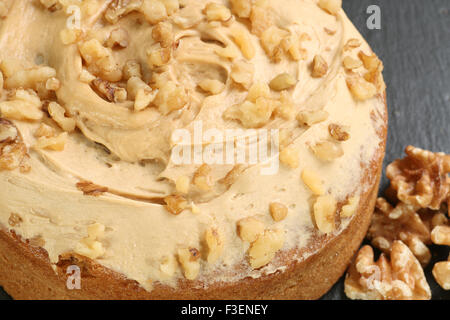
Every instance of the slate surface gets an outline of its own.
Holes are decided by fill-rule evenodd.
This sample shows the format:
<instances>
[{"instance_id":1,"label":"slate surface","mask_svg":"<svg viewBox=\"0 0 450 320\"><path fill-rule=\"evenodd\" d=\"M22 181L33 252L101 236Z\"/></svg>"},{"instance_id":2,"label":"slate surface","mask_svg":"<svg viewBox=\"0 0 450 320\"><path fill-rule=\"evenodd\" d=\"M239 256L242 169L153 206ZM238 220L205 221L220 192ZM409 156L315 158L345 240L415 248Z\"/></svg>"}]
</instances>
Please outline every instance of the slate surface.
<instances>
[{"instance_id":1,"label":"slate surface","mask_svg":"<svg viewBox=\"0 0 450 320\"><path fill-rule=\"evenodd\" d=\"M403 148L409 144L435 151L450 153L450 37L450 0L344 0L345 11L385 64L385 80L388 87L389 131L385 164L403 156ZM381 10L381 30L368 30L366 23L369 16L366 12L369 5L378 5ZM434 281L429 267L426 274L433 290L433 299L450 299L450 292L444 292ZM343 283L342 279L323 299L346 299L343 290ZM449 250L445 248L433 248L433 261L445 260L448 256ZM0 300L9 298L0 288ZM386 187L387 183L384 179L382 187Z\"/></svg>"}]
</instances>

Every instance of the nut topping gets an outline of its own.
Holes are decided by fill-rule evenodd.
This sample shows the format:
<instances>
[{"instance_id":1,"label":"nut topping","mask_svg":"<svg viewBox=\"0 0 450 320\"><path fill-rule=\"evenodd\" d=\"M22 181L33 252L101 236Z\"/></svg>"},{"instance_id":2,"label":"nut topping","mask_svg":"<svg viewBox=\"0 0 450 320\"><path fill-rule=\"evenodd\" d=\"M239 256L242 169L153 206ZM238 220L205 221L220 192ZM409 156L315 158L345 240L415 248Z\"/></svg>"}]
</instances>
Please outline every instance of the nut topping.
<instances>
[{"instance_id":1,"label":"nut topping","mask_svg":"<svg viewBox=\"0 0 450 320\"><path fill-rule=\"evenodd\" d=\"M284 220L286 217L288 213L288 208L284 205L280 203L276 202L272 202L269 206L270 213L274 221L278 222Z\"/></svg>"}]
</instances>

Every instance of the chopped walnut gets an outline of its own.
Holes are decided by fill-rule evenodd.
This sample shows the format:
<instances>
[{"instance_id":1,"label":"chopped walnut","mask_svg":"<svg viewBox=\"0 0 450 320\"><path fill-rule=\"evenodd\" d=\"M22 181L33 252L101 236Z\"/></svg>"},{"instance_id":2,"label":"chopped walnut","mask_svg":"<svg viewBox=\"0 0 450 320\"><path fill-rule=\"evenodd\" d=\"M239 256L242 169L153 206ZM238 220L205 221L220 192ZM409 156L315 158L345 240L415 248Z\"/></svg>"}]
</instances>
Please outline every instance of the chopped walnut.
<instances>
[{"instance_id":1,"label":"chopped walnut","mask_svg":"<svg viewBox=\"0 0 450 320\"><path fill-rule=\"evenodd\" d=\"M295 78L291 75L287 73L284 73L279 75L272 80L269 85L272 90L277 91L283 91L289 89L293 87L297 84L297 79Z\"/></svg>"},{"instance_id":2,"label":"chopped walnut","mask_svg":"<svg viewBox=\"0 0 450 320\"><path fill-rule=\"evenodd\" d=\"M134 60L128 60L125 64L123 68L123 76L124 80L128 81L129 79L133 77L142 78L141 66L138 61Z\"/></svg>"},{"instance_id":3,"label":"chopped walnut","mask_svg":"<svg viewBox=\"0 0 450 320\"><path fill-rule=\"evenodd\" d=\"M114 48L118 47L120 48L124 48L128 47L129 43L129 37L128 33L125 29L121 28L117 28L117 29L112 30L109 37L106 42L106 45L110 48Z\"/></svg>"},{"instance_id":4,"label":"chopped walnut","mask_svg":"<svg viewBox=\"0 0 450 320\"><path fill-rule=\"evenodd\" d=\"M97 78L91 82L93 85L103 97L110 102L122 102L126 100L127 98L127 91L126 89L108 81L100 79L101 78Z\"/></svg>"},{"instance_id":5,"label":"chopped walnut","mask_svg":"<svg viewBox=\"0 0 450 320\"><path fill-rule=\"evenodd\" d=\"M168 64L171 59L172 55L172 48L168 47L169 48L165 48L161 47L162 48L154 48L150 51L148 53L148 58L147 60L149 65L152 69L160 67Z\"/></svg>"},{"instance_id":6,"label":"chopped walnut","mask_svg":"<svg viewBox=\"0 0 450 320\"><path fill-rule=\"evenodd\" d=\"M319 0L318 4L320 8L321 8L329 13L333 15L337 15L341 9L342 7L342 0Z\"/></svg>"},{"instance_id":7,"label":"chopped walnut","mask_svg":"<svg viewBox=\"0 0 450 320\"><path fill-rule=\"evenodd\" d=\"M35 145L34 144L34 148L39 149L44 149L56 151L63 151L65 147L65 145L67 141L68 134L67 132L63 132L56 136L52 137L42 137L38 138Z\"/></svg>"},{"instance_id":8,"label":"chopped walnut","mask_svg":"<svg viewBox=\"0 0 450 320\"><path fill-rule=\"evenodd\" d=\"M303 39L303 35L301 36L296 35L298 34L292 34L282 39L284 40L281 41L281 45L285 52L289 53L290 57L295 61L306 60L307 58L307 50L301 47L301 43Z\"/></svg>"},{"instance_id":9,"label":"chopped walnut","mask_svg":"<svg viewBox=\"0 0 450 320\"><path fill-rule=\"evenodd\" d=\"M358 196L353 196L348 199L346 204L342 206L340 214L341 218L349 218L353 216L357 211L359 205L360 197Z\"/></svg>"},{"instance_id":10,"label":"chopped walnut","mask_svg":"<svg viewBox=\"0 0 450 320\"><path fill-rule=\"evenodd\" d=\"M318 195L319 196L324 194L325 193L325 189L323 183L323 181L317 171L310 169L304 169L302 172L301 177L306 186L311 190L314 195Z\"/></svg>"},{"instance_id":11,"label":"chopped walnut","mask_svg":"<svg viewBox=\"0 0 450 320\"><path fill-rule=\"evenodd\" d=\"M80 241L76 247L75 252L79 254L92 259L96 259L104 255L106 251L103 245L99 240L104 237L105 227L104 225L97 223L87 226L88 236Z\"/></svg>"},{"instance_id":12,"label":"chopped walnut","mask_svg":"<svg viewBox=\"0 0 450 320\"><path fill-rule=\"evenodd\" d=\"M442 225L441 226L437 226L432 230L431 235L431 239L434 244L450 246L450 226L446 226Z\"/></svg>"},{"instance_id":13,"label":"chopped walnut","mask_svg":"<svg viewBox=\"0 0 450 320\"><path fill-rule=\"evenodd\" d=\"M203 164L195 173L193 179L193 184L200 190L204 192L210 191L212 189L213 185L212 181L211 180L211 172L212 170L210 166L206 164Z\"/></svg>"},{"instance_id":14,"label":"chopped walnut","mask_svg":"<svg viewBox=\"0 0 450 320\"><path fill-rule=\"evenodd\" d=\"M270 213L274 221L278 222L284 220L286 217L288 213L288 208L284 205L280 203L276 202L272 202L271 204L270 202L269 209Z\"/></svg>"},{"instance_id":15,"label":"chopped walnut","mask_svg":"<svg viewBox=\"0 0 450 320\"><path fill-rule=\"evenodd\" d=\"M253 217L249 217L241 220L237 223L238 234L240 238L244 241L251 242L249 243L255 242L259 235L263 233L265 229L265 226L263 222Z\"/></svg>"},{"instance_id":16,"label":"chopped walnut","mask_svg":"<svg viewBox=\"0 0 450 320\"><path fill-rule=\"evenodd\" d=\"M140 78L132 76L127 82L127 86L128 98L135 101L134 106L134 111L139 111L143 110L149 106L155 99L158 92L158 90L154 90L143 81Z\"/></svg>"},{"instance_id":17,"label":"chopped walnut","mask_svg":"<svg viewBox=\"0 0 450 320\"><path fill-rule=\"evenodd\" d=\"M337 203L335 199L332 195L324 195L318 197L315 202L313 208L315 224L320 231L327 234L332 232L336 229L335 215L337 208Z\"/></svg>"},{"instance_id":18,"label":"chopped walnut","mask_svg":"<svg viewBox=\"0 0 450 320\"><path fill-rule=\"evenodd\" d=\"M390 262L383 253L377 262L374 261L374 254L371 246L364 246L359 252L355 260L351 265L346 277L345 284L345 293L350 299L371 300L429 300L431 297L431 291L424 274L422 267L406 245L399 241L395 241L392 246Z\"/></svg>"},{"instance_id":19,"label":"chopped walnut","mask_svg":"<svg viewBox=\"0 0 450 320\"><path fill-rule=\"evenodd\" d=\"M328 128L330 135L334 140L342 142L343 141L347 141L349 138L350 140L350 135L348 132L348 128L345 127L341 125L335 124L330 124L328 127Z\"/></svg>"},{"instance_id":20,"label":"chopped walnut","mask_svg":"<svg viewBox=\"0 0 450 320\"><path fill-rule=\"evenodd\" d=\"M34 135L36 138L45 137L49 138L55 136L55 129L43 123L41 123L34 133Z\"/></svg>"},{"instance_id":21,"label":"chopped walnut","mask_svg":"<svg viewBox=\"0 0 450 320\"><path fill-rule=\"evenodd\" d=\"M185 278L189 280L194 280L198 277L200 269L200 262L198 261L200 257L200 252L195 248L184 248L178 250L178 258L183 270Z\"/></svg>"},{"instance_id":22,"label":"chopped walnut","mask_svg":"<svg viewBox=\"0 0 450 320\"><path fill-rule=\"evenodd\" d=\"M177 215L178 215L187 208L188 208L188 204L187 200L183 197L178 195L172 195L164 198L164 200L166 204L166 210L172 214Z\"/></svg>"},{"instance_id":23,"label":"chopped walnut","mask_svg":"<svg viewBox=\"0 0 450 320\"><path fill-rule=\"evenodd\" d=\"M357 69L363 66L363 63L359 60L353 58L349 56L346 56L343 60L343 66L348 70L352 70Z\"/></svg>"},{"instance_id":24,"label":"chopped walnut","mask_svg":"<svg viewBox=\"0 0 450 320\"><path fill-rule=\"evenodd\" d=\"M280 102L272 99L268 99L263 97L259 97L255 103L250 101L246 101L241 105L237 105L232 107L225 111L224 116L225 119L234 120L239 120L244 127L249 128L258 128L263 126L269 122L272 115L274 111L280 104Z\"/></svg>"},{"instance_id":25,"label":"chopped walnut","mask_svg":"<svg viewBox=\"0 0 450 320\"><path fill-rule=\"evenodd\" d=\"M397 240L401 240L406 244L421 263L425 267L429 262L431 258L431 254L426 245L431 243L430 232L429 226L423 221L421 217L416 211L414 207L400 202L394 209L385 199L379 198L376 203L376 207L368 233L367 237L371 240L372 244L387 254L391 251L393 243Z\"/></svg>"},{"instance_id":26,"label":"chopped walnut","mask_svg":"<svg viewBox=\"0 0 450 320\"><path fill-rule=\"evenodd\" d=\"M282 150L279 155L279 159L281 163L291 168L298 168L299 166L300 159L299 158L299 151L292 147L287 147Z\"/></svg>"},{"instance_id":27,"label":"chopped walnut","mask_svg":"<svg viewBox=\"0 0 450 320\"><path fill-rule=\"evenodd\" d=\"M15 227L20 225L23 221L23 220L20 215L19 215L15 213L11 213L9 219L8 218L8 223L11 227Z\"/></svg>"},{"instance_id":28,"label":"chopped walnut","mask_svg":"<svg viewBox=\"0 0 450 320\"><path fill-rule=\"evenodd\" d=\"M84 195L93 196L97 197L107 192L108 192L108 188L97 185L89 181L81 181L76 184L77 189L83 192Z\"/></svg>"},{"instance_id":29,"label":"chopped walnut","mask_svg":"<svg viewBox=\"0 0 450 320\"><path fill-rule=\"evenodd\" d=\"M247 96L247 100L255 103L256 102L258 98L267 98L267 99L271 98L271 95L270 88L266 83L260 82L258 82L253 85L250 88Z\"/></svg>"},{"instance_id":30,"label":"chopped walnut","mask_svg":"<svg viewBox=\"0 0 450 320\"><path fill-rule=\"evenodd\" d=\"M311 149L316 157L321 160L327 162L331 162L343 156L345 154L341 145L331 141L324 140L319 142L314 145L310 146Z\"/></svg>"},{"instance_id":31,"label":"chopped walnut","mask_svg":"<svg viewBox=\"0 0 450 320\"><path fill-rule=\"evenodd\" d=\"M157 106L160 112L164 115L166 115L173 111L179 110L186 106L188 102L188 97L185 90L182 86L179 86L173 82L168 81L161 86L159 91L153 103Z\"/></svg>"},{"instance_id":32,"label":"chopped walnut","mask_svg":"<svg viewBox=\"0 0 450 320\"><path fill-rule=\"evenodd\" d=\"M248 63L244 61L237 61L233 64L230 76L233 81L241 85L246 89L249 89L253 83L254 73L255 72L254 65L250 63Z\"/></svg>"},{"instance_id":33,"label":"chopped walnut","mask_svg":"<svg viewBox=\"0 0 450 320\"><path fill-rule=\"evenodd\" d=\"M364 101L373 98L377 92L377 88L374 84L369 82L363 78L359 76L352 76L348 78L347 79L347 85L350 91L355 99L360 101Z\"/></svg>"},{"instance_id":34,"label":"chopped walnut","mask_svg":"<svg viewBox=\"0 0 450 320\"><path fill-rule=\"evenodd\" d=\"M56 70L52 68L45 66L39 66L30 69L22 70L17 71L6 79L4 84L7 89L22 88L28 89L31 88L36 88L37 83L45 83L48 79L56 77Z\"/></svg>"},{"instance_id":35,"label":"chopped walnut","mask_svg":"<svg viewBox=\"0 0 450 320\"><path fill-rule=\"evenodd\" d=\"M177 178L176 183L176 191L179 193L184 194L188 194L189 192L190 185L190 181L189 177L185 176L181 176Z\"/></svg>"},{"instance_id":36,"label":"chopped walnut","mask_svg":"<svg viewBox=\"0 0 450 320\"><path fill-rule=\"evenodd\" d=\"M43 117L43 113L41 109L42 103L40 99L34 91L32 90L17 89L12 96L9 101L0 102L0 109L2 116L10 119L17 120L29 120L34 121L39 120Z\"/></svg>"},{"instance_id":37,"label":"chopped walnut","mask_svg":"<svg viewBox=\"0 0 450 320\"><path fill-rule=\"evenodd\" d=\"M411 146L407 146L406 151L407 157L395 161L388 166L386 172L387 177L391 180L391 188L395 191L399 200L405 203L423 208L427 208L435 210L439 210L441 206L448 197L450 188L450 181L448 174L450 171L450 156L442 153L434 153Z\"/></svg>"},{"instance_id":38,"label":"chopped walnut","mask_svg":"<svg viewBox=\"0 0 450 320\"><path fill-rule=\"evenodd\" d=\"M60 39L63 44L66 45L74 44L79 41L80 38L82 34L82 30L76 29L64 29L60 31Z\"/></svg>"},{"instance_id":39,"label":"chopped walnut","mask_svg":"<svg viewBox=\"0 0 450 320\"><path fill-rule=\"evenodd\" d=\"M61 84L59 80L57 78L53 77L47 80L45 84L45 88L50 91L56 91L60 89Z\"/></svg>"},{"instance_id":40,"label":"chopped walnut","mask_svg":"<svg viewBox=\"0 0 450 320\"><path fill-rule=\"evenodd\" d=\"M434 277L440 286L445 290L450 290L450 258L449 261L445 261L436 263L434 267L432 272Z\"/></svg>"},{"instance_id":41,"label":"chopped walnut","mask_svg":"<svg viewBox=\"0 0 450 320\"><path fill-rule=\"evenodd\" d=\"M28 151L26 146L23 141L22 137L19 132L17 128L11 121L1 118L0 119L0 171L5 170L13 170L22 166L26 160L28 156Z\"/></svg>"},{"instance_id":42,"label":"chopped walnut","mask_svg":"<svg viewBox=\"0 0 450 320\"><path fill-rule=\"evenodd\" d=\"M241 51L245 58L249 60L253 58L255 56L256 52L256 51L249 33L246 28L240 27L234 27L232 28L231 29L231 33L234 40L241 50Z\"/></svg>"},{"instance_id":43,"label":"chopped walnut","mask_svg":"<svg viewBox=\"0 0 450 320\"><path fill-rule=\"evenodd\" d=\"M208 92L213 95L216 95L222 93L225 88L225 84L222 82L218 80L212 79L205 79L200 82L199 83L199 87L206 92Z\"/></svg>"},{"instance_id":44,"label":"chopped walnut","mask_svg":"<svg viewBox=\"0 0 450 320\"><path fill-rule=\"evenodd\" d=\"M232 11L232 12L240 18L249 18L252 10L252 0L230 0Z\"/></svg>"},{"instance_id":45,"label":"chopped walnut","mask_svg":"<svg viewBox=\"0 0 450 320\"><path fill-rule=\"evenodd\" d=\"M240 176L244 170L244 166L242 165L235 165L232 170L228 172L226 176L222 179L219 182L223 184L227 187L229 187L233 185L237 180Z\"/></svg>"},{"instance_id":46,"label":"chopped walnut","mask_svg":"<svg viewBox=\"0 0 450 320\"><path fill-rule=\"evenodd\" d=\"M305 110L298 113L297 118L297 120L301 126L311 126L318 123L325 121L329 116L328 112L327 112L323 110L308 110L310 111Z\"/></svg>"},{"instance_id":47,"label":"chopped walnut","mask_svg":"<svg viewBox=\"0 0 450 320\"><path fill-rule=\"evenodd\" d=\"M155 0L144 0L139 10L145 17L147 21L151 24L155 24L164 20L167 19L168 15L166 7L161 1Z\"/></svg>"},{"instance_id":48,"label":"chopped walnut","mask_svg":"<svg viewBox=\"0 0 450 320\"><path fill-rule=\"evenodd\" d=\"M207 259L208 263L212 264L216 263L219 259L223 252L224 247L223 238L219 231L217 229L211 228L206 231L205 236L205 241L208 248Z\"/></svg>"},{"instance_id":49,"label":"chopped walnut","mask_svg":"<svg viewBox=\"0 0 450 320\"><path fill-rule=\"evenodd\" d=\"M275 114L285 119L286 120L290 120L294 118L295 112L296 110L294 101L291 94L287 91L282 91L280 95L280 100L279 98L280 105L275 110Z\"/></svg>"},{"instance_id":50,"label":"chopped walnut","mask_svg":"<svg viewBox=\"0 0 450 320\"><path fill-rule=\"evenodd\" d=\"M283 230L278 229L274 230L267 230L263 233L258 236L257 238L251 245L248 252L250 260L250 265L255 269L262 267L266 265L272 261L278 251L283 247L285 239L285 235Z\"/></svg>"},{"instance_id":51,"label":"chopped walnut","mask_svg":"<svg viewBox=\"0 0 450 320\"><path fill-rule=\"evenodd\" d=\"M103 46L97 39L93 39L86 41L79 44L79 50L82 57L88 66L88 70L92 73L98 76L105 81L115 82L121 80L122 76L122 70L118 66L112 55L112 51L108 48Z\"/></svg>"},{"instance_id":52,"label":"chopped walnut","mask_svg":"<svg viewBox=\"0 0 450 320\"><path fill-rule=\"evenodd\" d=\"M278 63L281 59L281 55L283 52L281 44L282 40L290 34L285 30L281 29L275 26L272 26L265 30L261 36L261 44L269 58Z\"/></svg>"},{"instance_id":53,"label":"chopped walnut","mask_svg":"<svg viewBox=\"0 0 450 320\"><path fill-rule=\"evenodd\" d=\"M88 83L90 83L96 79L96 77L87 70L83 68L81 72L80 71L79 80L82 82L90 84Z\"/></svg>"},{"instance_id":54,"label":"chopped walnut","mask_svg":"<svg viewBox=\"0 0 450 320\"><path fill-rule=\"evenodd\" d=\"M152 30L152 38L157 42L159 42L162 48L167 48L172 46L174 42L174 37L172 24L167 22L159 22Z\"/></svg>"},{"instance_id":55,"label":"chopped walnut","mask_svg":"<svg viewBox=\"0 0 450 320\"><path fill-rule=\"evenodd\" d=\"M75 130L76 125L76 121L72 118L66 117L65 114L65 110L62 106L55 102L50 102L48 106L48 111L53 120L65 131L67 132L71 132Z\"/></svg>"},{"instance_id":56,"label":"chopped walnut","mask_svg":"<svg viewBox=\"0 0 450 320\"><path fill-rule=\"evenodd\" d=\"M312 77L316 78L320 78L325 76L327 74L328 70L328 65L324 58L322 56L318 55L316 55L313 60L312 67Z\"/></svg>"},{"instance_id":57,"label":"chopped walnut","mask_svg":"<svg viewBox=\"0 0 450 320\"><path fill-rule=\"evenodd\" d=\"M361 42L360 40L355 38L352 38L348 40L344 46L343 51L347 51L360 47L362 43Z\"/></svg>"},{"instance_id":58,"label":"chopped walnut","mask_svg":"<svg viewBox=\"0 0 450 320\"><path fill-rule=\"evenodd\" d=\"M220 21L224 22L230 19L231 17L231 13L229 9L225 6L221 4L213 3L208 3L205 8L205 14L207 18L208 21Z\"/></svg>"}]
</instances>

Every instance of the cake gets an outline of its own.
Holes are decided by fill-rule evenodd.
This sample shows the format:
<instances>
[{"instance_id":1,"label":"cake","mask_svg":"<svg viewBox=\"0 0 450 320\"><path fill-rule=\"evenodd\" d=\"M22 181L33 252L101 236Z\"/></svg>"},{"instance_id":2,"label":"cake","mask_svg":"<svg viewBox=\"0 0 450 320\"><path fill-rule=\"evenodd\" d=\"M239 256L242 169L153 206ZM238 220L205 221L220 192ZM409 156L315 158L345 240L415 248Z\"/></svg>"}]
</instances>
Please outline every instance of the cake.
<instances>
[{"instance_id":1,"label":"cake","mask_svg":"<svg viewBox=\"0 0 450 320\"><path fill-rule=\"evenodd\" d=\"M383 65L343 12L341 0L211 0L93 0L80 2L68 0L8 0L0 3L0 95L0 285L15 299L317 299L327 292L344 272L367 231L377 195L386 139L387 119Z\"/></svg>"}]
</instances>

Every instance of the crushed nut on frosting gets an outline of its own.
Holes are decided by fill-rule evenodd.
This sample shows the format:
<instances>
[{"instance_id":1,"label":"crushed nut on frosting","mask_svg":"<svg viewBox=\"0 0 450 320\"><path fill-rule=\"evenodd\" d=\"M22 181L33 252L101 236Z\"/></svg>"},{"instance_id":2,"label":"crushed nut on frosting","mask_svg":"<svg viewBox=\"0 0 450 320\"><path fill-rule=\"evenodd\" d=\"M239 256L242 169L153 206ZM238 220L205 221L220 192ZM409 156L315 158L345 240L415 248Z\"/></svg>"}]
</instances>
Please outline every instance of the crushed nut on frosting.
<instances>
[{"instance_id":1,"label":"crushed nut on frosting","mask_svg":"<svg viewBox=\"0 0 450 320\"><path fill-rule=\"evenodd\" d=\"M185 278L189 280L194 280L198 277L200 270L200 261L199 263L200 254L199 250L195 248L183 248L178 250L178 259L182 267L184 274Z\"/></svg>"},{"instance_id":2,"label":"crushed nut on frosting","mask_svg":"<svg viewBox=\"0 0 450 320\"><path fill-rule=\"evenodd\" d=\"M296 118L300 126L311 126L318 123L325 121L329 116L328 112L327 112L323 110L305 110L300 112L299 112Z\"/></svg>"},{"instance_id":3,"label":"crushed nut on frosting","mask_svg":"<svg viewBox=\"0 0 450 320\"><path fill-rule=\"evenodd\" d=\"M265 226L263 222L253 217L249 217L241 220L237 223L237 228L239 236L243 241L246 241L251 243L255 241L256 241L257 237L264 232L265 228Z\"/></svg>"},{"instance_id":4,"label":"crushed nut on frosting","mask_svg":"<svg viewBox=\"0 0 450 320\"><path fill-rule=\"evenodd\" d=\"M348 199L346 204L342 206L340 214L341 218L349 218L353 216L357 211L359 205L360 197L358 196L353 196Z\"/></svg>"},{"instance_id":5,"label":"crushed nut on frosting","mask_svg":"<svg viewBox=\"0 0 450 320\"><path fill-rule=\"evenodd\" d=\"M316 157L321 160L325 162L331 162L343 156L345 154L341 145L334 142L332 141L324 140L318 142L310 147Z\"/></svg>"},{"instance_id":6,"label":"crushed nut on frosting","mask_svg":"<svg viewBox=\"0 0 450 320\"><path fill-rule=\"evenodd\" d=\"M288 209L285 205L278 202L273 202L269 204L269 207L270 213L274 221L277 222L281 221L285 219L288 213Z\"/></svg>"},{"instance_id":7,"label":"crushed nut on frosting","mask_svg":"<svg viewBox=\"0 0 450 320\"><path fill-rule=\"evenodd\" d=\"M228 21L231 17L231 13L229 9L225 6L221 4L213 3L208 3L205 8L205 14L208 21L219 21L223 22Z\"/></svg>"},{"instance_id":8,"label":"crushed nut on frosting","mask_svg":"<svg viewBox=\"0 0 450 320\"><path fill-rule=\"evenodd\" d=\"M314 58L312 65L312 77L316 78L320 78L325 76L327 74L328 70L328 65L324 58L322 56L318 55L317 54Z\"/></svg>"},{"instance_id":9,"label":"crushed nut on frosting","mask_svg":"<svg viewBox=\"0 0 450 320\"><path fill-rule=\"evenodd\" d=\"M39 97L33 90L17 89L8 101L0 102L0 111L3 117L14 120L21 120L36 121L41 120L44 114L41 109L42 103Z\"/></svg>"},{"instance_id":10,"label":"crushed nut on frosting","mask_svg":"<svg viewBox=\"0 0 450 320\"><path fill-rule=\"evenodd\" d=\"M250 264L252 268L257 269L262 267L266 265L272 261L278 251L283 247L285 239L285 234L283 230L279 229L273 230L267 230L263 233L259 235L255 241L251 243L248 253L250 260Z\"/></svg>"},{"instance_id":11,"label":"crushed nut on frosting","mask_svg":"<svg viewBox=\"0 0 450 320\"><path fill-rule=\"evenodd\" d=\"M83 256L87 257L91 259L97 259L104 255L106 251L103 244L100 240L104 237L105 230L105 226L99 223L95 223L88 226L87 229L88 236L80 241L76 247L75 252Z\"/></svg>"},{"instance_id":12,"label":"crushed nut on frosting","mask_svg":"<svg viewBox=\"0 0 450 320\"><path fill-rule=\"evenodd\" d=\"M363 101L370 99L374 97L377 91L376 86L373 84L364 79L363 77L359 76L350 76L347 80L347 84L353 96L356 100Z\"/></svg>"},{"instance_id":13,"label":"crushed nut on frosting","mask_svg":"<svg viewBox=\"0 0 450 320\"><path fill-rule=\"evenodd\" d=\"M249 18L252 10L252 0L230 0L232 10L233 14L237 15L240 18Z\"/></svg>"},{"instance_id":14,"label":"crushed nut on frosting","mask_svg":"<svg viewBox=\"0 0 450 320\"><path fill-rule=\"evenodd\" d=\"M211 177L211 172L212 170L210 166L206 164L203 164L195 173L193 179L193 184L200 190L204 192L210 191L213 187Z\"/></svg>"},{"instance_id":15,"label":"crushed nut on frosting","mask_svg":"<svg viewBox=\"0 0 450 320\"><path fill-rule=\"evenodd\" d=\"M28 156L28 151L26 146L23 141L22 137L19 131L15 125L11 121L1 118L0 119L0 171L5 170L13 170L17 168L21 168L24 166Z\"/></svg>"},{"instance_id":16,"label":"crushed nut on frosting","mask_svg":"<svg viewBox=\"0 0 450 320\"><path fill-rule=\"evenodd\" d=\"M301 177L306 186L310 189L313 194L319 196L324 194L325 190L322 179L317 171L310 169L304 169L302 172Z\"/></svg>"},{"instance_id":17,"label":"crushed nut on frosting","mask_svg":"<svg viewBox=\"0 0 450 320\"><path fill-rule=\"evenodd\" d=\"M45 149L55 151L63 151L67 142L68 134L66 131L55 136L49 137L43 136L37 139L36 143L33 147L37 149Z\"/></svg>"},{"instance_id":18,"label":"crushed nut on frosting","mask_svg":"<svg viewBox=\"0 0 450 320\"><path fill-rule=\"evenodd\" d=\"M222 254L224 247L224 243L223 238L221 234L218 230L219 229L211 228L206 231L205 236L205 241L208 248L207 258L207 262L211 264L213 264L217 262Z\"/></svg>"},{"instance_id":19,"label":"crushed nut on frosting","mask_svg":"<svg viewBox=\"0 0 450 320\"><path fill-rule=\"evenodd\" d=\"M299 167L300 161L299 151L293 147L287 147L282 150L279 155L279 159L281 163L289 167L294 169Z\"/></svg>"},{"instance_id":20,"label":"crushed nut on frosting","mask_svg":"<svg viewBox=\"0 0 450 320\"><path fill-rule=\"evenodd\" d=\"M297 80L291 75L287 73L284 73L279 75L272 80L269 85L272 90L276 91L280 91L287 90L293 87L297 84Z\"/></svg>"},{"instance_id":21,"label":"crushed nut on frosting","mask_svg":"<svg viewBox=\"0 0 450 320\"><path fill-rule=\"evenodd\" d=\"M390 261L383 253L377 262L374 261L374 254L373 249L369 246L364 246L359 252L355 260L351 265L346 277L345 284L345 293L350 299L369 300L429 300L431 297L431 291L425 277L424 272L420 264L406 245L399 241L394 241L390 255Z\"/></svg>"},{"instance_id":22,"label":"crushed nut on frosting","mask_svg":"<svg viewBox=\"0 0 450 320\"><path fill-rule=\"evenodd\" d=\"M20 215L19 215L15 213L11 213L9 218L8 221L9 226L14 227L19 226L23 221L23 220Z\"/></svg>"},{"instance_id":23,"label":"crushed nut on frosting","mask_svg":"<svg viewBox=\"0 0 450 320\"><path fill-rule=\"evenodd\" d=\"M332 123L328 127L329 132L331 137L335 140L340 142L349 140L350 139L350 135L348 131L348 127Z\"/></svg>"},{"instance_id":24,"label":"crushed nut on frosting","mask_svg":"<svg viewBox=\"0 0 450 320\"><path fill-rule=\"evenodd\" d=\"M172 195L164 198L165 204L166 202L166 207L167 211L171 213L171 214L178 215L187 208L188 208L188 204L187 200L183 197L179 195Z\"/></svg>"},{"instance_id":25,"label":"crushed nut on frosting","mask_svg":"<svg viewBox=\"0 0 450 320\"><path fill-rule=\"evenodd\" d=\"M66 111L63 107L56 102L50 102L48 106L48 111L50 115L53 119L63 130L67 132L71 132L75 130L76 125L76 121L72 118L66 117L65 113Z\"/></svg>"},{"instance_id":26,"label":"crushed nut on frosting","mask_svg":"<svg viewBox=\"0 0 450 320\"><path fill-rule=\"evenodd\" d=\"M337 202L332 195L324 195L318 197L315 202L313 208L315 224L320 231L327 234L332 232L335 230L336 226L335 216L337 208Z\"/></svg>"},{"instance_id":27,"label":"crushed nut on frosting","mask_svg":"<svg viewBox=\"0 0 450 320\"><path fill-rule=\"evenodd\" d=\"M242 85L247 91L251 87L253 83L254 73L255 72L254 65L245 61L241 60L237 61L233 64L232 69L230 75L231 79L236 83Z\"/></svg>"},{"instance_id":28,"label":"crushed nut on frosting","mask_svg":"<svg viewBox=\"0 0 450 320\"><path fill-rule=\"evenodd\" d=\"M245 58L249 60L253 58L256 54L256 50L252 42L252 40L248 31L246 28L238 27L235 27L231 28L231 33L234 40L241 50L242 53Z\"/></svg>"}]
</instances>

